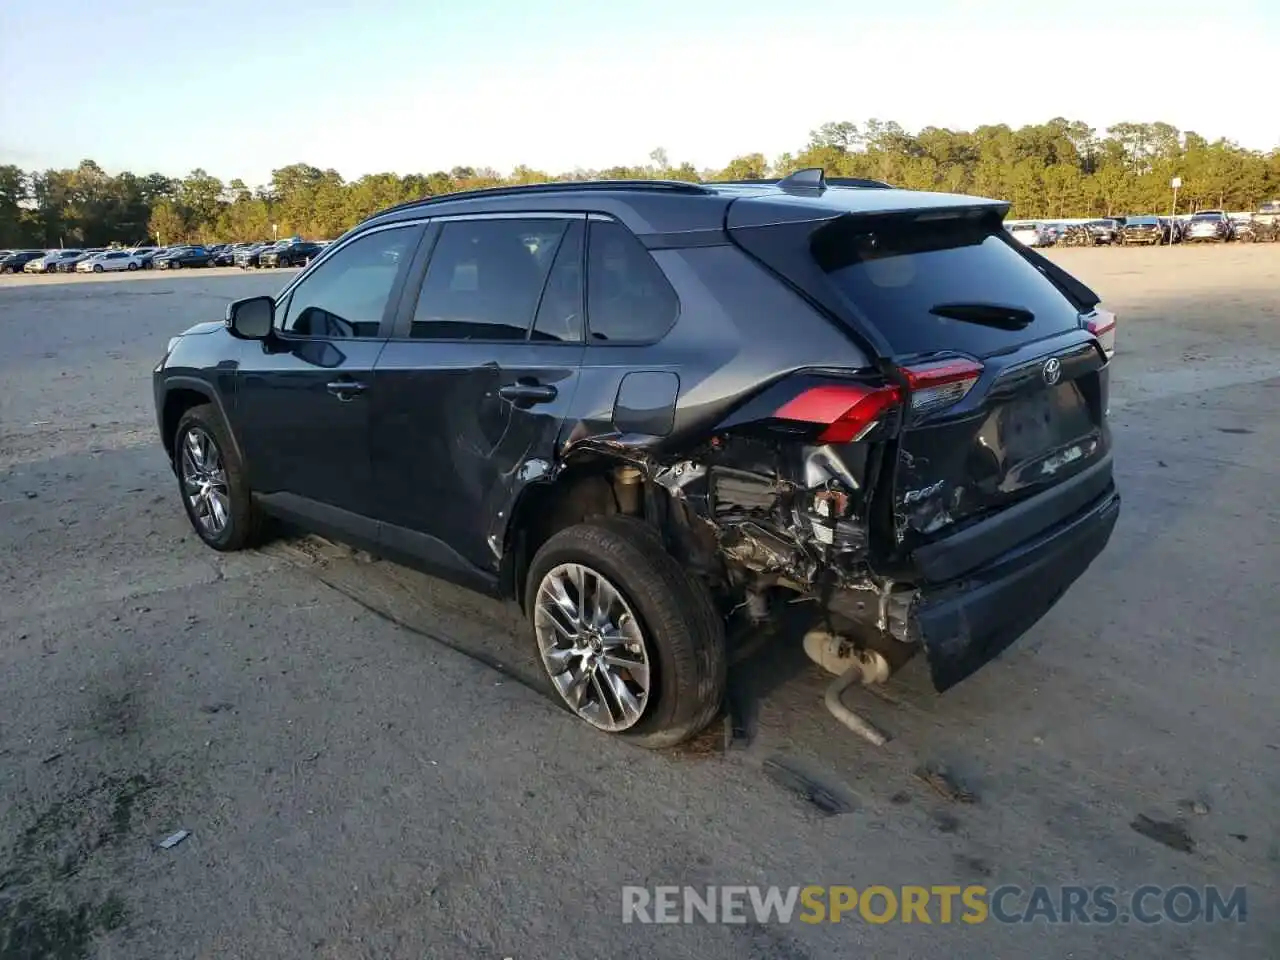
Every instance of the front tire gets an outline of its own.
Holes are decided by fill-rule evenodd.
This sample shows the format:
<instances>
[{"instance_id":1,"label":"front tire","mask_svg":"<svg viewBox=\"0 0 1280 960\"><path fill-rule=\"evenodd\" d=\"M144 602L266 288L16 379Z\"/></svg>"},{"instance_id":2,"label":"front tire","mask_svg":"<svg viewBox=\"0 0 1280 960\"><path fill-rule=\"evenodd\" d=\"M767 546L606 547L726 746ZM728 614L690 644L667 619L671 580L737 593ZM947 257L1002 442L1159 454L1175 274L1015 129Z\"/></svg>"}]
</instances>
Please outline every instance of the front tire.
<instances>
[{"instance_id":1,"label":"front tire","mask_svg":"<svg viewBox=\"0 0 1280 960\"><path fill-rule=\"evenodd\" d=\"M688 575L667 551L653 529L635 517L613 516L584 522L557 532L536 552L526 581L525 604L543 665L560 700L573 713L594 726L651 749L669 748L697 735L715 719L724 697L727 667L723 623L704 584Z\"/></svg>"},{"instance_id":2,"label":"front tire","mask_svg":"<svg viewBox=\"0 0 1280 960\"><path fill-rule=\"evenodd\" d=\"M259 541L263 528L263 518L253 503L245 472L223 419L211 403L190 408L181 418L174 435L173 456L183 507L195 532L205 544L216 550L226 552L241 550Z\"/></svg>"}]
</instances>

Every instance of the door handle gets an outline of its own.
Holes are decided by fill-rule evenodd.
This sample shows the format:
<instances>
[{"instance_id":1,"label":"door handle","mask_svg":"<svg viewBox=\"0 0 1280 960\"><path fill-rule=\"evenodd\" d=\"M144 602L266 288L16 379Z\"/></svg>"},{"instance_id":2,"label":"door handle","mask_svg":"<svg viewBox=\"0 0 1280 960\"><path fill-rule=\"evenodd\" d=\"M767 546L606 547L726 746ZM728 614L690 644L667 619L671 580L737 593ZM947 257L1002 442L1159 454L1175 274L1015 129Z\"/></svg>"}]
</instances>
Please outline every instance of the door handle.
<instances>
[{"instance_id":1,"label":"door handle","mask_svg":"<svg viewBox=\"0 0 1280 960\"><path fill-rule=\"evenodd\" d=\"M498 393L501 398L522 406L544 403L555 400L558 394L557 388L551 385L522 381L500 387Z\"/></svg>"},{"instance_id":2,"label":"door handle","mask_svg":"<svg viewBox=\"0 0 1280 960\"><path fill-rule=\"evenodd\" d=\"M353 399L367 390L367 384L351 380L338 380L327 384L326 389L341 401L346 402Z\"/></svg>"}]
</instances>

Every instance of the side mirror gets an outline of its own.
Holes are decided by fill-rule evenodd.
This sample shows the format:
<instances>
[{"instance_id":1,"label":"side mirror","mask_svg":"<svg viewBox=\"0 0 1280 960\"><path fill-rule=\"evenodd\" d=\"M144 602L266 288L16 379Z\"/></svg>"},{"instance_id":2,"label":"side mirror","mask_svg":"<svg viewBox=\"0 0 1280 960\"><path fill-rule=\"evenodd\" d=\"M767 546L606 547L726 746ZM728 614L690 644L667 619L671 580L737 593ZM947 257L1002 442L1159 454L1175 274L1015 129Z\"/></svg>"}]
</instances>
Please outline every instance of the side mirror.
<instances>
[{"instance_id":1,"label":"side mirror","mask_svg":"<svg viewBox=\"0 0 1280 960\"><path fill-rule=\"evenodd\" d=\"M273 328L274 312L274 299L269 296L259 296L234 301L227 307L226 326L234 337L249 340L263 340L269 337Z\"/></svg>"}]
</instances>

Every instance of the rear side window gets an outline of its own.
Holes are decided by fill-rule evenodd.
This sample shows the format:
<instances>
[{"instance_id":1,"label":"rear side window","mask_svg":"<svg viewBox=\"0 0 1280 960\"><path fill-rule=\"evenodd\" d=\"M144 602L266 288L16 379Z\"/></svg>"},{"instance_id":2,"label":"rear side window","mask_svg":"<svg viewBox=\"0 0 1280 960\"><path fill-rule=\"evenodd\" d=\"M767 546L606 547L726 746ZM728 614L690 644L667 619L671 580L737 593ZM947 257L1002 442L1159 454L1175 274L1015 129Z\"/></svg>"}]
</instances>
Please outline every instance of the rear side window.
<instances>
[{"instance_id":1,"label":"rear side window","mask_svg":"<svg viewBox=\"0 0 1280 960\"><path fill-rule=\"evenodd\" d=\"M647 343L661 339L675 323L679 307L677 296L659 267L636 237L618 223L597 221L591 223L588 244L587 311L590 340L597 343Z\"/></svg>"},{"instance_id":2,"label":"rear side window","mask_svg":"<svg viewBox=\"0 0 1280 960\"><path fill-rule=\"evenodd\" d=\"M523 340L527 337L553 261L569 222L563 219L537 220L516 218L445 222L430 259L415 309L409 336L416 339L477 340Z\"/></svg>"},{"instance_id":3,"label":"rear side window","mask_svg":"<svg viewBox=\"0 0 1280 960\"><path fill-rule=\"evenodd\" d=\"M888 342L896 356L952 349L983 358L1079 326L1079 313L1061 292L1003 237L1001 228L983 219L918 220L914 218L886 217L834 222L816 232L811 253L836 289ZM944 304L1007 305L1031 312L1035 318L1022 329L1005 329L989 324L934 315L931 310Z\"/></svg>"}]
</instances>

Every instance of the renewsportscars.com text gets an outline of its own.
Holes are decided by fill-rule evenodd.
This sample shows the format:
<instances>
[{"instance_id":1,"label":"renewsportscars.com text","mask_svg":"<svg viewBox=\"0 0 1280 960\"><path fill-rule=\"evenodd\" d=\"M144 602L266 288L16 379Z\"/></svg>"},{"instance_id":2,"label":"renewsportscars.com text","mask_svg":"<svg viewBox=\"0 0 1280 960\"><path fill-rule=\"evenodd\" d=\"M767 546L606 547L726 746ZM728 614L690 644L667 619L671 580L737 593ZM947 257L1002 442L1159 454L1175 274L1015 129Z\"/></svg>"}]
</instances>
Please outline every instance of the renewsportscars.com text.
<instances>
[{"instance_id":1,"label":"renewsportscars.com text","mask_svg":"<svg viewBox=\"0 0 1280 960\"><path fill-rule=\"evenodd\" d=\"M1108 885L1021 886L1008 884L995 887L948 885L869 886L861 889L850 886L667 886L622 888L622 918L624 923L669 924L711 923L818 924L838 922L952 924L1030 924L1129 924L1245 922L1247 915L1246 888L1143 885L1127 893Z\"/></svg>"}]
</instances>

